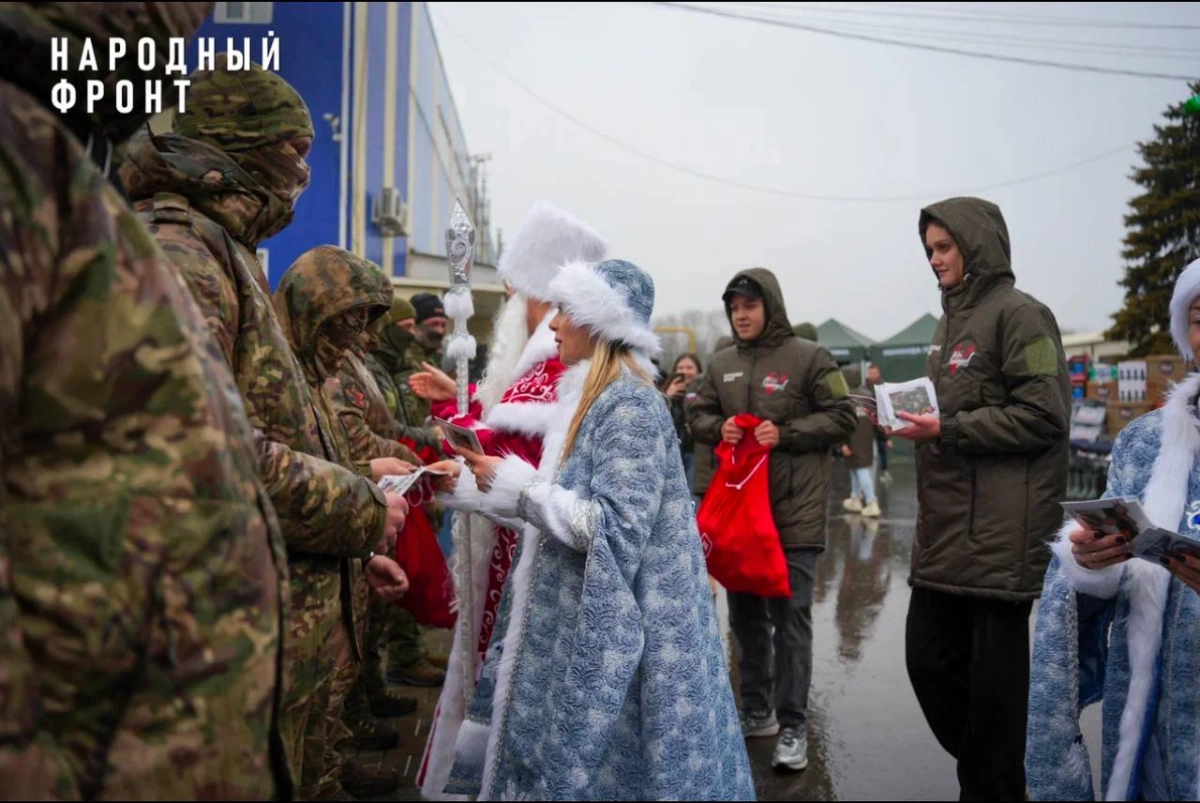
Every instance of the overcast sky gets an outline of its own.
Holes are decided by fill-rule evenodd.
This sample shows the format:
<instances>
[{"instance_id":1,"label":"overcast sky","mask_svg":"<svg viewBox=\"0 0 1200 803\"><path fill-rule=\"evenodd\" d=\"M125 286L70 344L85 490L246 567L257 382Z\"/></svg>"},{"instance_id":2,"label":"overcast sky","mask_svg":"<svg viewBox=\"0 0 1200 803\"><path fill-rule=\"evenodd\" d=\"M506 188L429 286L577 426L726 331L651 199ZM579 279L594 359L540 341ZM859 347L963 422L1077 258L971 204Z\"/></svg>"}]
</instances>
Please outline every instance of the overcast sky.
<instances>
[{"instance_id":1,"label":"overcast sky","mask_svg":"<svg viewBox=\"0 0 1200 803\"><path fill-rule=\"evenodd\" d=\"M435 29L470 150L493 156L488 166L493 225L512 235L533 201L548 198L593 224L611 242L611 255L632 260L653 274L657 288L656 314L718 307L724 285L737 270L764 265L780 276L792 322L835 318L881 341L926 312L941 314L937 290L915 230L920 206L956 194L978 194L999 204L1009 225L1017 285L1049 305L1065 330L1102 330L1121 304L1123 217L1137 188L1127 177L1138 160L1133 144L1151 137L1167 106L1190 96L1186 81L1075 72L909 49L635 3L573 4L430 3ZM1074 20L1200 25L1200 4L939 4L893 4L882 15L814 11L832 4L779 3L774 11L750 2L740 13L769 14L800 22L947 47L1156 73L1200 76L1200 31L1077 26ZM824 201L774 195L727 186L656 163L592 133L518 87L496 67L584 125L658 159L730 181L793 193L863 197L920 196L899 202ZM1063 167L1127 145L1123 152L1053 176L978 193L979 189ZM1112 55L1068 51L1065 42L1113 42L1145 48ZM945 31L1052 41L1031 47L975 40ZM1018 15L982 25L943 17L982 15ZM1069 22L1051 26L1013 23L1034 18ZM838 4L839 9L878 9L882 4Z\"/></svg>"}]
</instances>

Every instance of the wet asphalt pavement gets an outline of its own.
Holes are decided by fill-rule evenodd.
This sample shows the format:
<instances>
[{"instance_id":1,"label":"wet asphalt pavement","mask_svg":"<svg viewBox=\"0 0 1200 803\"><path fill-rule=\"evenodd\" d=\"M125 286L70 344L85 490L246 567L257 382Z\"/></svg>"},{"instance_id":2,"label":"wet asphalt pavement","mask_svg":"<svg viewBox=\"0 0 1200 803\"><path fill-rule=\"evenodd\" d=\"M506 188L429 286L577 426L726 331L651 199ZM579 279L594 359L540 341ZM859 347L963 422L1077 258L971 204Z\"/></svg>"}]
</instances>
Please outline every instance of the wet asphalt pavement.
<instances>
[{"instance_id":1,"label":"wet asphalt pavement","mask_svg":"<svg viewBox=\"0 0 1200 803\"><path fill-rule=\"evenodd\" d=\"M812 684L809 705L809 767L798 773L773 770L770 765L775 738L747 740L760 800L958 800L959 792L954 762L939 746L927 726L909 684L904 661L904 630L910 591L907 582L917 507L914 467L911 462L893 463L891 484L875 484L884 516L875 521L844 513L841 503L849 491L849 476L840 462L835 462L827 547L818 563L813 606L814 635ZM438 690L401 688L400 692L419 698L420 707L416 715L395 720L403 738L399 747L385 753L365 753L401 774L401 788L383 800L419 800L413 781L419 764ZM737 692L736 644L728 633L728 611L721 591L718 608ZM1098 743L1098 705L1084 714L1083 731L1090 748ZM448 650L450 637L445 631L430 633L427 642L434 650ZM1099 761L1092 749L1094 774ZM1036 621L1036 605L1030 626Z\"/></svg>"}]
</instances>

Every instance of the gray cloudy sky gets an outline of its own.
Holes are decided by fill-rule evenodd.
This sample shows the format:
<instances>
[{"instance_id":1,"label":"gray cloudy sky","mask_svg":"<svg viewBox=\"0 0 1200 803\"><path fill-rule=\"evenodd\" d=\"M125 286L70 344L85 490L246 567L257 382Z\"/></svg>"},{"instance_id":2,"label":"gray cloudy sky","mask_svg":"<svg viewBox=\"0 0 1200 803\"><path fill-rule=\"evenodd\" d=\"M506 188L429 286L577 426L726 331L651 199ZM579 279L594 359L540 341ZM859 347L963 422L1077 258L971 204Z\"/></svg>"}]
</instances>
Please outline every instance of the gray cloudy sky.
<instances>
[{"instance_id":1,"label":"gray cloudy sky","mask_svg":"<svg viewBox=\"0 0 1200 803\"><path fill-rule=\"evenodd\" d=\"M766 265L781 277L792 322L836 318L876 339L885 339L927 311L940 314L937 290L915 231L919 208L928 202L1053 170L1125 146L1126 150L1072 170L1016 185L976 193L1001 205L1010 230L1018 286L1050 305L1063 329L1101 330L1121 304L1123 216L1137 187L1127 178L1137 160L1133 143L1149 138L1167 105L1189 97L1187 82L1067 71L907 49L636 3L431 3L435 29L471 152L488 154L493 223L511 236L532 203L545 197L580 215L610 239L612 254L636 262L654 275L658 314L717 307L724 284L737 269ZM1200 24L1200 4L938 4L892 4L883 15L822 11L833 4L747 4L740 13L767 14L812 24L935 45L1148 72L1200 76L1200 30L1078 26L1074 21ZM783 197L721 185L650 161L582 128L514 84L498 68L578 122L655 157L735 182L804 194L867 197L920 196L915 200L862 203ZM1067 42L1122 42L1117 55L1070 51ZM1048 40L1028 47L969 39L959 33ZM945 17L1010 15L984 25ZM883 4L838 4L837 9L879 9ZM1016 24L1037 17L1067 24Z\"/></svg>"}]
</instances>

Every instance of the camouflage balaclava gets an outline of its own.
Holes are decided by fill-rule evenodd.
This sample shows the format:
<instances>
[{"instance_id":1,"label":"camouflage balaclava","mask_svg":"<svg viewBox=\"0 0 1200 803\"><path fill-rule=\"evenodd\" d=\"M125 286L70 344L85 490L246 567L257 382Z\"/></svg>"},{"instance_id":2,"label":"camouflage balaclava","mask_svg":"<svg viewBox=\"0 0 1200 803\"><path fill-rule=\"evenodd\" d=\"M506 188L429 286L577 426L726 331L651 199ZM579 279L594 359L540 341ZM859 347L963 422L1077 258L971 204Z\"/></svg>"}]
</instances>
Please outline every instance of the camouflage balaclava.
<instances>
[{"instance_id":1,"label":"camouflage balaclava","mask_svg":"<svg viewBox=\"0 0 1200 803\"><path fill-rule=\"evenodd\" d=\"M126 141L147 119L145 89L149 81L162 80L164 101L176 92L166 72L170 62L170 41L174 38L190 39L212 10L213 2L152 3L134 2L2 2L0 12L0 76L48 104L53 98L56 85L65 79L75 90L75 105L61 118L84 143L91 135L107 139L114 146ZM116 85L121 80L131 81L134 112L121 114L116 107ZM56 38L66 38L69 47L66 71L52 70L52 45ZM146 72L139 68L139 43L143 40L154 41L154 68ZM84 43L91 40L99 70L80 69ZM103 82L103 96L88 109L87 83L90 79ZM111 40L124 39L126 55L113 65L109 59Z\"/></svg>"},{"instance_id":2,"label":"camouflage balaclava","mask_svg":"<svg viewBox=\"0 0 1200 803\"><path fill-rule=\"evenodd\" d=\"M247 70L228 70L227 53L216 56L214 69L193 73L186 112L177 114L173 121L173 132L179 136L210 145L227 154L250 176L266 203L259 213L258 225L252 227L261 241L284 229L293 220L296 201L310 183L311 175L306 159L293 145L295 138L315 136L310 113L300 94L281 77L252 62Z\"/></svg>"}]
</instances>

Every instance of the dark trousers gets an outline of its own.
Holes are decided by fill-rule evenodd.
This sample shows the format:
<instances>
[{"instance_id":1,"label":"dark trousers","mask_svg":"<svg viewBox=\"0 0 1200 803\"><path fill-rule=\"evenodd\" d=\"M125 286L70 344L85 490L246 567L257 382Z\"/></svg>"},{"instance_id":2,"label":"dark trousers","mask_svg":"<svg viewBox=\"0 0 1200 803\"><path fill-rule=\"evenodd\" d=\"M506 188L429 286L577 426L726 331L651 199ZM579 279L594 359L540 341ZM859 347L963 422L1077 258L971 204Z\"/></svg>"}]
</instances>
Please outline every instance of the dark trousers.
<instances>
[{"instance_id":1,"label":"dark trousers","mask_svg":"<svg viewBox=\"0 0 1200 803\"><path fill-rule=\"evenodd\" d=\"M785 549L792 594L790 598L764 598L752 594L732 593L728 595L732 629L742 649L739 664L743 709L747 712L764 712L775 710L781 726L803 728L806 722L812 663L812 604L816 561L820 553L810 549Z\"/></svg>"},{"instance_id":2,"label":"dark trousers","mask_svg":"<svg viewBox=\"0 0 1200 803\"><path fill-rule=\"evenodd\" d=\"M1030 670L1029 623L1032 602L1010 602L957 595L913 587L906 625L906 660L909 677L925 717L940 745L956 759L961 800L1024 801L1026 792L1024 762Z\"/></svg>"},{"instance_id":3,"label":"dark trousers","mask_svg":"<svg viewBox=\"0 0 1200 803\"><path fill-rule=\"evenodd\" d=\"M875 442L879 456L879 469L881 473L888 471L888 461L889 457L887 445L888 436L880 430L876 430L875 435Z\"/></svg>"}]
</instances>

